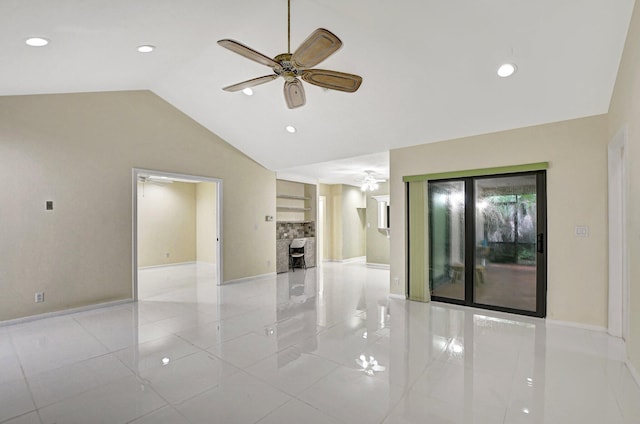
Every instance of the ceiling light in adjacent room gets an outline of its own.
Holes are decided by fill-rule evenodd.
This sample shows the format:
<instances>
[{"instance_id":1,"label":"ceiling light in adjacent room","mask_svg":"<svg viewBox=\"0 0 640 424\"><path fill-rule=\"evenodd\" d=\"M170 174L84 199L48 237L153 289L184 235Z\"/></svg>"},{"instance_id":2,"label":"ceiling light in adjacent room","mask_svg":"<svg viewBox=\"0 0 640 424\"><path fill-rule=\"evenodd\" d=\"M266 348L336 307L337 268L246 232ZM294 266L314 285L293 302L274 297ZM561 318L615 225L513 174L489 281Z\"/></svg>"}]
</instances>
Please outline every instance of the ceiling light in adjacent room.
<instances>
[{"instance_id":1,"label":"ceiling light in adjacent room","mask_svg":"<svg viewBox=\"0 0 640 424\"><path fill-rule=\"evenodd\" d=\"M154 51L155 50L155 46L151 45L142 45L137 47L137 51L141 53L149 53Z\"/></svg>"},{"instance_id":2,"label":"ceiling light in adjacent room","mask_svg":"<svg viewBox=\"0 0 640 424\"><path fill-rule=\"evenodd\" d=\"M497 73L500 77L508 77L514 74L516 70L516 66L514 64L508 63L504 63L506 64L501 65L498 70Z\"/></svg>"},{"instance_id":3,"label":"ceiling light in adjacent room","mask_svg":"<svg viewBox=\"0 0 640 424\"><path fill-rule=\"evenodd\" d=\"M289 126L286 126L286 131L290 133L295 133L297 131L295 127L291 125L287 125Z\"/></svg>"},{"instance_id":4,"label":"ceiling light in adjacent room","mask_svg":"<svg viewBox=\"0 0 640 424\"><path fill-rule=\"evenodd\" d=\"M248 87L242 90L243 93L248 96L252 96L253 95L253 91L252 88Z\"/></svg>"},{"instance_id":5,"label":"ceiling light in adjacent room","mask_svg":"<svg viewBox=\"0 0 640 424\"><path fill-rule=\"evenodd\" d=\"M378 179L373 176L373 171L365 171L365 176L361 183L361 191L376 191L379 187L379 182L387 182L383 179Z\"/></svg>"},{"instance_id":6,"label":"ceiling light in adjacent room","mask_svg":"<svg viewBox=\"0 0 640 424\"><path fill-rule=\"evenodd\" d=\"M39 37L32 37L25 40L26 44L32 47L42 47L48 45L49 41L47 39Z\"/></svg>"}]
</instances>

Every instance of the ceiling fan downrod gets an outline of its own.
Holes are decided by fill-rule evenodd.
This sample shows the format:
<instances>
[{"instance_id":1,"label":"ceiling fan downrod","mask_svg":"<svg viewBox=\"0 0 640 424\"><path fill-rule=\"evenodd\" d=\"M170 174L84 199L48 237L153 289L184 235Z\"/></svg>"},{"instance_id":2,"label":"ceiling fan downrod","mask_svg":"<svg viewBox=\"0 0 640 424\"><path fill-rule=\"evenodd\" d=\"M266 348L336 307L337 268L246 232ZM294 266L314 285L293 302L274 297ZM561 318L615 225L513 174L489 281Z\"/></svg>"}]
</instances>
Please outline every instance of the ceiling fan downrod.
<instances>
[{"instance_id":1,"label":"ceiling fan downrod","mask_svg":"<svg viewBox=\"0 0 640 424\"><path fill-rule=\"evenodd\" d=\"M290 41L290 1L292 0L287 0L288 2L288 16L287 20L288 32L288 54L291 54Z\"/></svg>"}]
</instances>

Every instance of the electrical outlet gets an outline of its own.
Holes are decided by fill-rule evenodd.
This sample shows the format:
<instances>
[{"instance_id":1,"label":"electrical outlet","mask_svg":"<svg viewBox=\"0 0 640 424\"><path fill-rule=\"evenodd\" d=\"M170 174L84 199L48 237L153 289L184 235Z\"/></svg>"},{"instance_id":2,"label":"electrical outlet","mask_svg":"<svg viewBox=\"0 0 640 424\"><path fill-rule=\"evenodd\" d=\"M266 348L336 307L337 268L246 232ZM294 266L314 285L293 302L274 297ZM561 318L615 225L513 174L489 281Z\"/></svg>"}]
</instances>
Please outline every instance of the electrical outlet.
<instances>
[{"instance_id":1,"label":"electrical outlet","mask_svg":"<svg viewBox=\"0 0 640 424\"><path fill-rule=\"evenodd\" d=\"M393 284L397 286L398 284L399 286L399 277L394 277L393 280Z\"/></svg>"},{"instance_id":2,"label":"electrical outlet","mask_svg":"<svg viewBox=\"0 0 640 424\"><path fill-rule=\"evenodd\" d=\"M166 252L165 255L166 258L169 258L170 257L170 253L168 252Z\"/></svg>"},{"instance_id":3,"label":"electrical outlet","mask_svg":"<svg viewBox=\"0 0 640 424\"><path fill-rule=\"evenodd\" d=\"M44 293L42 292L36 292L35 295L35 303L40 303L44 302Z\"/></svg>"}]
</instances>

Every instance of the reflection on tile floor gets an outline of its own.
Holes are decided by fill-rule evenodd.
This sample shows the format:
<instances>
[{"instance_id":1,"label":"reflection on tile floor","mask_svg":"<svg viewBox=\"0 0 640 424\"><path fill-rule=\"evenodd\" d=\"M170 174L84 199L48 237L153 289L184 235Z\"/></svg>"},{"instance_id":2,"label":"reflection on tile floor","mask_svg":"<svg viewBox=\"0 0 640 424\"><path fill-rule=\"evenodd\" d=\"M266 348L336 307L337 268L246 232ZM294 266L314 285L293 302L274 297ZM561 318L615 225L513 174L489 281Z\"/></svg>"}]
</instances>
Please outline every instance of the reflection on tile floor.
<instances>
[{"instance_id":1,"label":"reflection on tile floor","mask_svg":"<svg viewBox=\"0 0 640 424\"><path fill-rule=\"evenodd\" d=\"M547 324L542 320L438 304L427 304L388 299L389 271L367 268L363 263L327 264L321 267L219 287L215 286L215 273L209 268L189 265L143 270L139 278L142 301L0 328L0 423L68 424L115 423L352 423L640 423L640 390L626 368L620 343L605 334Z\"/></svg>"}]
</instances>

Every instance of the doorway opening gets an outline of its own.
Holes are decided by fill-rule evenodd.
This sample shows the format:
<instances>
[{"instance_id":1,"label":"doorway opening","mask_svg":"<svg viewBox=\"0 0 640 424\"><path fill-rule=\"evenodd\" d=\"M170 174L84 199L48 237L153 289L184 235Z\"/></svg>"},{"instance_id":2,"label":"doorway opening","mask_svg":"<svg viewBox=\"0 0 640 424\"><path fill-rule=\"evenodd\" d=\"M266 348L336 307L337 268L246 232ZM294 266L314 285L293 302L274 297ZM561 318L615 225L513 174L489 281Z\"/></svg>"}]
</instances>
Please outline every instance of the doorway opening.
<instances>
[{"instance_id":1,"label":"doorway opening","mask_svg":"<svg viewBox=\"0 0 640 424\"><path fill-rule=\"evenodd\" d=\"M213 178L142 169L133 169L133 290L134 300L147 300L178 299L183 295L185 301L198 300L193 297L205 286L218 286L222 280L222 249L221 228L222 180Z\"/></svg>"}]
</instances>

